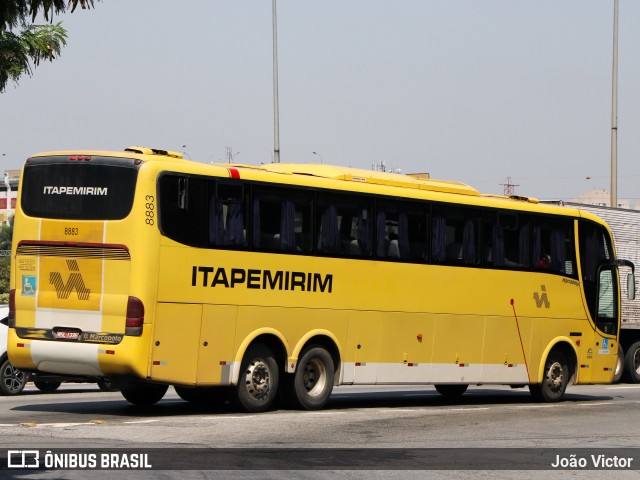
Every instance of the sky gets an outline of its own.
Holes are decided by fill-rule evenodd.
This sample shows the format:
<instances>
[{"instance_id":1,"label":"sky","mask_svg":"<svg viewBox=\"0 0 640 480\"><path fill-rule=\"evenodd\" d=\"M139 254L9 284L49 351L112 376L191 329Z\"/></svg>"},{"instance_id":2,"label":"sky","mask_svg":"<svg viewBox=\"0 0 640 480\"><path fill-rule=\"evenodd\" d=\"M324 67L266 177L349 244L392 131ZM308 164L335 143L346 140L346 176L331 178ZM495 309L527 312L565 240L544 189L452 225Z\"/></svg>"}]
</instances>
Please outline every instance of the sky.
<instances>
[{"instance_id":1,"label":"sky","mask_svg":"<svg viewBox=\"0 0 640 480\"><path fill-rule=\"evenodd\" d=\"M277 0L279 120L281 161L296 163L318 162L369 169L382 162L405 173L428 172L432 178L465 182L484 193L502 194L509 177L517 195L568 201L589 189L610 188L613 27L614 0ZM0 94L0 160L3 169L20 168L25 159L37 152L68 149L119 150L135 145L185 152L185 157L200 162L224 162L230 146L235 162L256 165L273 161L274 139L272 2L268 0L102 0L94 9L56 17L68 31L68 43L59 59L42 65ZM640 1L619 0L618 139L618 198L640 200L640 152Z\"/></svg>"}]
</instances>

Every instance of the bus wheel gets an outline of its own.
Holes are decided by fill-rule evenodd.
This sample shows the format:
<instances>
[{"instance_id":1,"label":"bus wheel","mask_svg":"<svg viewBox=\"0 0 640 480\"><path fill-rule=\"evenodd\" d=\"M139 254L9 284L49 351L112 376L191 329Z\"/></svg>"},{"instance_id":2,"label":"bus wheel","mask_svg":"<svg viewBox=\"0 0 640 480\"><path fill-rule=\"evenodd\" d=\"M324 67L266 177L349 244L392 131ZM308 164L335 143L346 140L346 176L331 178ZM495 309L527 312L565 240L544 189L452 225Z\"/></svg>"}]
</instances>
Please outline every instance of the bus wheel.
<instances>
[{"instance_id":1,"label":"bus wheel","mask_svg":"<svg viewBox=\"0 0 640 480\"><path fill-rule=\"evenodd\" d=\"M121 388L121 392L124 398L131 403L137 406L145 407L153 405L162 399L168 389L167 385L154 384L146 383L135 380L129 380L122 383Z\"/></svg>"},{"instance_id":2,"label":"bus wheel","mask_svg":"<svg viewBox=\"0 0 640 480\"><path fill-rule=\"evenodd\" d=\"M622 345L618 342L618 358L616 364L613 380L613 383L619 383L624 373L624 357L625 359L624 351Z\"/></svg>"},{"instance_id":3,"label":"bus wheel","mask_svg":"<svg viewBox=\"0 0 640 480\"><path fill-rule=\"evenodd\" d=\"M27 377L25 373L12 365L6 356L0 364L0 395L16 395L22 392L27 382Z\"/></svg>"},{"instance_id":4,"label":"bus wheel","mask_svg":"<svg viewBox=\"0 0 640 480\"><path fill-rule=\"evenodd\" d=\"M469 385L461 384L446 384L444 385L435 385L435 390L446 398L452 400L460 398L466 391Z\"/></svg>"},{"instance_id":5,"label":"bus wheel","mask_svg":"<svg viewBox=\"0 0 640 480\"><path fill-rule=\"evenodd\" d=\"M254 345L248 349L243 359L237 386L232 400L237 407L249 412L254 413L266 411L272 406L277 393L279 376L278 365L271 349L263 345Z\"/></svg>"},{"instance_id":6,"label":"bus wheel","mask_svg":"<svg viewBox=\"0 0 640 480\"><path fill-rule=\"evenodd\" d=\"M561 400L567 388L570 377L568 363L565 355L561 351L550 352L545 364L543 380L541 384L530 384L529 387L532 397L537 401L546 402L553 402Z\"/></svg>"},{"instance_id":7,"label":"bus wheel","mask_svg":"<svg viewBox=\"0 0 640 480\"><path fill-rule=\"evenodd\" d=\"M290 386L289 397L297 407L307 410L317 410L323 408L327 403L332 392L335 374L333 358L323 347L316 346L308 349L302 355Z\"/></svg>"},{"instance_id":8,"label":"bus wheel","mask_svg":"<svg viewBox=\"0 0 640 480\"><path fill-rule=\"evenodd\" d=\"M624 369L626 373L627 380L632 383L640 383L640 341L639 341L632 344L628 349L625 355L625 362Z\"/></svg>"},{"instance_id":9,"label":"bus wheel","mask_svg":"<svg viewBox=\"0 0 640 480\"><path fill-rule=\"evenodd\" d=\"M192 388L186 387L174 386L174 388L179 397L184 400L191 403L205 404L214 406L223 404L227 399L227 391L221 387L198 387Z\"/></svg>"},{"instance_id":10,"label":"bus wheel","mask_svg":"<svg viewBox=\"0 0 640 480\"><path fill-rule=\"evenodd\" d=\"M60 387L61 383L62 382L48 381L34 381L34 384L38 389L44 393L51 393L55 391Z\"/></svg>"}]
</instances>

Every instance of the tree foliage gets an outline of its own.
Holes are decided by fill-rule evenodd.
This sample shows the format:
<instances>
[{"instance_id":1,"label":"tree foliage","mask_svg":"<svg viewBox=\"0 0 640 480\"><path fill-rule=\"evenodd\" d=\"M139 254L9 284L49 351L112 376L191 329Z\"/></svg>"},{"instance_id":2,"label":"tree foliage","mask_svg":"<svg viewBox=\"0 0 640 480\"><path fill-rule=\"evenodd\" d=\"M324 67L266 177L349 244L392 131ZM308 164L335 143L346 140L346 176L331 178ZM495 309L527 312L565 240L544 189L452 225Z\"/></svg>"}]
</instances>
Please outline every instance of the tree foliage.
<instances>
[{"instance_id":1,"label":"tree foliage","mask_svg":"<svg viewBox=\"0 0 640 480\"><path fill-rule=\"evenodd\" d=\"M10 264L11 256L0 256L0 303L7 303L7 298L10 286ZM9 223L0 226L0 250L11 250L14 219L13 216L9 218Z\"/></svg>"},{"instance_id":2,"label":"tree foliage","mask_svg":"<svg viewBox=\"0 0 640 480\"><path fill-rule=\"evenodd\" d=\"M67 33L60 23L53 24L53 17L67 11L73 12L79 6L83 9L92 8L95 0L0 0L0 93L4 92L9 81L17 82L20 77L25 74L32 75L34 67L38 66L43 60L52 61L59 56L66 43ZM42 15L49 24L39 25L32 24L38 15Z\"/></svg>"}]
</instances>

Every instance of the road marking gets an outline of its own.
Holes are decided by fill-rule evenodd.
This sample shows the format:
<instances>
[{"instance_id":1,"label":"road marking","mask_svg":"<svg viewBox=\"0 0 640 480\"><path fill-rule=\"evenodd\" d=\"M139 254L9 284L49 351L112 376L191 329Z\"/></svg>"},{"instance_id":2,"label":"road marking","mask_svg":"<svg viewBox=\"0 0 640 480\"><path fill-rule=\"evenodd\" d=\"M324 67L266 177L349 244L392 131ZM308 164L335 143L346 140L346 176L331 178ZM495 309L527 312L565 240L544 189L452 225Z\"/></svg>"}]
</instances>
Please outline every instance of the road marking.
<instances>
[{"instance_id":1,"label":"road marking","mask_svg":"<svg viewBox=\"0 0 640 480\"><path fill-rule=\"evenodd\" d=\"M468 408L445 408L444 411L448 412L455 411L453 412L462 411L471 411L488 410L491 408L489 407L470 407Z\"/></svg>"},{"instance_id":2,"label":"road marking","mask_svg":"<svg viewBox=\"0 0 640 480\"><path fill-rule=\"evenodd\" d=\"M560 406L561 405L555 404L553 405L524 405L516 406L516 408L529 408L533 409L538 408L556 408Z\"/></svg>"},{"instance_id":3,"label":"road marking","mask_svg":"<svg viewBox=\"0 0 640 480\"><path fill-rule=\"evenodd\" d=\"M612 405L615 403L613 402L609 402L591 403L587 402L585 403L577 403L574 405L581 406L597 406L608 405Z\"/></svg>"},{"instance_id":4,"label":"road marking","mask_svg":"<svg viewBox=\"0 0 640 480\"><path fill-rule=\"evenodd\" d=\"M343 414L347 412L339 412L328 411L324 412L301 412L305 415L326 415Z\"/></svg>"},{"instance_id":5,"label":"road marking","mask_svg":"<svg viewBox=\"0 0 640 480\"><path fill-rule=\"evenodd\" d=\"M155 419L151 419L153 420L146 420L130 421L122 422L125 424L143 424L156 422L159 420Z\"/></svg>"},{"instance_id":6,"label":"road marking","mask_svg":"<svg viewBox=\"0 0 640 480\"><path fill-rule=\"evenodd\" d=\"M91 425L92 426L97 424L90 422L86 423L45 423L41 424L33 423L21 423L20 425L22 426L39 428L42 427L61 428L77 426Z\"/></svg>"},{"instance_id":7,"label":"road marking","mask_svg":"<svg viewBox=\"0 0 640 480\"><path fill-rule=\"evenodd\" d=\"M609 389L640 389L640 385L635 385L631 386L611 386L605 388Z\"/></svg>"},{"instance_id":8,"label":"road marking","mask_svg":"<svg viewBox=\"0 0 640 480\"><path fill-rule=\"evenodd\" d=\"M263 417L266 415L257 415L235 416L231 416L219 415L221 416L211 417L195 417L204 420L218 420L237 419L249 419L259 417Z\"/></svg>"}]
</instances>

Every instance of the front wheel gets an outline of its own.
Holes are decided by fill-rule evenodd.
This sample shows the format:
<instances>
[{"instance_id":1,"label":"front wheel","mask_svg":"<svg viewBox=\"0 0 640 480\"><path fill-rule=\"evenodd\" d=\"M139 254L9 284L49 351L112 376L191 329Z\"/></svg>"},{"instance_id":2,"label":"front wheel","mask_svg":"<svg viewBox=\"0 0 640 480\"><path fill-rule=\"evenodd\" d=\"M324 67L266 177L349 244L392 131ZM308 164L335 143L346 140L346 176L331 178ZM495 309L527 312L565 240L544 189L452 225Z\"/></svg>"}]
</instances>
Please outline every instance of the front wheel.
<instances>
[{"instance_id":1,"label":"front wheel","mask_svg":"<svg viewBox=\"0 0 640 480\"><path fill-rule=\"evenodd\" d=\"M153 405L163 398L168 388L167 385L154 384L141 382L137 380L124 381L121 387L121 392L124 398L131 403L137 406L146 407Z\"/></svg>"},{"instance_id":2,"label":"front wheel","mask_svg":"<svg viewBox=\"0 0 640 480\"><path fill-rule=\"evenodd\" d=\"M0 365L0 395L17 395L23 391L27 381L27 376L24 372L13 366L7 358L5 358Z\"/></svg>"},{"instance_id":3,"label":"front wheel","mask_svg":"<svg viewBox=\"0 0 640 480\"><path fill-rule=\"evenodd\" d=\"M530 384L529 387L532 397L537 401L546 402L555 402L561 400L567 388L570 377L568 362L565 354L559 351L551 352L545 363L544 374L543 379L541 384Z\"/></svg>"},{"instance_id":4,"label":"front wheel","mask_svg":"<svg viewBox=\"0 0 640 480\"><path fill-rule=\"evenodd\" d=\"M333 359L329 352L320 346L312 347L305 351L301 357L291 383L288 387L288 396L297 407L307 410L317 410L323 408L327 403L332 392L335 375Z\"/></svg>"},{"instance_id":5,"label":"front wheel","mask_svg":"<svg viewBox=\"0 0 640 480\"><path fill-rule=\"evenodd\" d=\"M625 355L624 368L627 380L631 383L640 383L640 341L639 341L632 344L628 349Z\"/></svg>"},{"instance_id":6,"label":"front wheel","mask_svg":"<svg viewBox=\"0 0 640 480\"><path fill-rule=\"evenodd\" d=\"M242 361L239 379L232 400L235 406L247 412L256 413L268 410L273 404L278 389L279 375L278 365L272 350L264 345L254 345L248 349Z\"/></svg>"}]
</instances>

